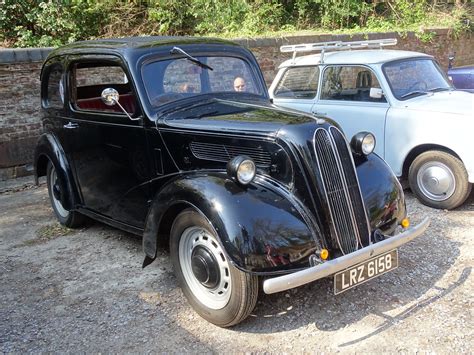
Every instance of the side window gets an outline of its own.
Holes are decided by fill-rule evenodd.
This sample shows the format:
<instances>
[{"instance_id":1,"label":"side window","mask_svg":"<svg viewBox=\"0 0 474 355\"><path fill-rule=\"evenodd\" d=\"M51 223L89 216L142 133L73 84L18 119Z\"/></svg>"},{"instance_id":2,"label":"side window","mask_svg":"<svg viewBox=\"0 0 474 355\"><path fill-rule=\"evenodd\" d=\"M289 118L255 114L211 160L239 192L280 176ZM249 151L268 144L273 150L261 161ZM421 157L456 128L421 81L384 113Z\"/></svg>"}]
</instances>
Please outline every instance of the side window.
<instances>
[{"instance_id":1,"label":"side window","mask_svg":"<svg viewBox=\"0 0 474 355\"><path fill-rule=\"evenodd\" d=\"M77 110L91 111L124 114L118 105L109 106L104 103L101 98L102 91L106 88L113 88L117 90L119 94L119 102L128 113L133 116L136 112L137 104L126 75L122 68L115 64L109 64L105 63L101 64L82 63L78 63L74 65L72 72L73 104Z\"/></svg>"},{"instance_id":2,"label":"side window","mask_svg":"<svg viewBox=\"0 0 474 355\"><path fill-rule=\"evenodd\" d=\"M370 88L380 88L380 85L374 73L368 68L361 66L332 66L325 69L323 76L323 84L321 96L321 100L337 100L363 102L386 102L385 97L377 98L370 98Z\"/></svg>"},{"instance_id":3,"label":"side window","mask_svg":"<svg viewBox=\"0 0 474 355\"><path fill-rule=\"evenodd\" d=\"M318 89L319 75L320 71L318 66L309 66L307 67L295 67L287 69L283 75L274 92L274 96L280 98L311 99L315 97Z\"/></svg>"},{"instance_id":4,"label":"side window","mask_svg":"<svg viewBox=\"0 0 474 355\"><path fill-rule=\"evenodd\" d=\"M64 108L64 96L63 75L64 71L62 65L56 64L49 68L49 72L47 74L46 96L43 104L45 108Z\"/></svg>"}]
</instances>

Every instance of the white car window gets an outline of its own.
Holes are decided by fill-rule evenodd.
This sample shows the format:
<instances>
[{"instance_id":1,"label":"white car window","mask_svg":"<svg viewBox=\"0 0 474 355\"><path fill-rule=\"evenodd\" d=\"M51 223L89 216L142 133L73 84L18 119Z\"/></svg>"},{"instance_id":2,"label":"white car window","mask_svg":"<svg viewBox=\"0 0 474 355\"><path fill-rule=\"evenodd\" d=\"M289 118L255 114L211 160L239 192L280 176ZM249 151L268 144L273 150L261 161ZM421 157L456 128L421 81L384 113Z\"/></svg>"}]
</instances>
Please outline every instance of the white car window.
<instances>
[{"instance_id":1,"label":"white car window","mask_svg":"<svg viewBox=\"0 0 474 355\"><path fill-rule=\"evenodd\" d=\"M380 88L380 85L374 73L369 68L361 66L332 66L325 69L323 76L323 83L321 99L326 100L360 101L363 102L386 102L385 97L377 98L370 98L370 88Z\"/></svg>"},{"instance_id":2,"label":"white car window","mask_svg":"<svg viewBox=\"0 0 474 355\"><path fill-rule=\"evenodd\" d=\"M274 97L281 98L310 99L315 97L318 89L319 75L319 66L308 66L306 67L295 67L287 69L283 75L274 92Z\"/></svg>"}]
</instances>

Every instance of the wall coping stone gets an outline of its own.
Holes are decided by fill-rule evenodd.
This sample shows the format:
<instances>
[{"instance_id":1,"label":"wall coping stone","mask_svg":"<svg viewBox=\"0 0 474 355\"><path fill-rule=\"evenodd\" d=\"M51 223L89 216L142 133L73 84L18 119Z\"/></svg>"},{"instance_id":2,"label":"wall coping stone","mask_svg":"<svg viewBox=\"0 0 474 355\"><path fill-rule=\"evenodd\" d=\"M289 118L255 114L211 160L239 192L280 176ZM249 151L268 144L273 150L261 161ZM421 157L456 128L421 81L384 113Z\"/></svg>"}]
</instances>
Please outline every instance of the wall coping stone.
<instances>
[{"instance_id":1,"label":"wall coping stone","mask_svg":"<svg viewBox=\"0 0 474 355\"><path fill-rule=\"evenodd\" d=\"M12 48L0 49L0 64L26 63L41 62L45 60L48 55L53 49L52 47L47 47L43 48Z\"/></svg>"},{"instance_id":2,"label":"wall coping stone","mask_svg":"<svg viewBox=\"0 0 474 355\"><path fill-rule=\"evenodd\" d=\"M272 47L290 44L319 42L334 41L336 37L346 41L353 41L389 38L402 38L417 39L415 31L408 31L402 34L397 32L391 31L393 32L362 32L347 34L333 34L329 33L315 34L304 34L274 37L235 38L230 40L239 44L250 48L257 47ZM425 30L428 32L433 32L437 35L448 35L451 30L444 28L433 28Z\"/></svg>"},{"instance_id":3,"label":"wall coping stone","mask_svg":"<svg viewBox=\"0 0 474 355\"><path fill-rule=\"evenodd\" d=\"M350 34L333 34L329 33L321 34L309 34L293 35L277 37L264 37L242 38L235 38L230 40L248 48L263 47L272 47L290 44L314 42L315 40L319 42L332 41L338 37L342 40L356 40L406 37L416 39L416 35L414 31L409 31L404 34L393 32L362 32ZM43 62L47 56L54 48L52 47L45 47L43 48L4 48L0 49L0 64L22 63ZM432 28L425 31L431 31L439 35L444 35L449 34L450 30L445 28Z\"/></svg>"}]
</instances>

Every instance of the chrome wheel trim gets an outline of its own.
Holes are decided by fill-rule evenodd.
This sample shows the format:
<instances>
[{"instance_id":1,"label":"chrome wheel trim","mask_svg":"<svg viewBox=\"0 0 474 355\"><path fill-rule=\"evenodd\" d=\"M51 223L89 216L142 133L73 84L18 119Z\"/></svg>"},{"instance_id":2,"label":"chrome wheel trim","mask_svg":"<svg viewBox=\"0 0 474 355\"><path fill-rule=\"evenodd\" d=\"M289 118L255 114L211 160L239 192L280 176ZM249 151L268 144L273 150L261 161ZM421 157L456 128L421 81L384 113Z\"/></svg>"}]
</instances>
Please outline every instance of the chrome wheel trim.
<instances>
[{"instance_id":1,"label":"chrome wheel trim","mask_svg":"<svg viewBox=\"0 0 474 355\"><path fill-rule=\"evenodd\" d=\"M61 201L56 198L54 194L54 188L57 183L57 175L54 167L52 167L52 169L50 173L49 186L48 186L51 192L51 199L56 211L61 217L66 218L68 217L69 213L69 211L64 208L61 203Z\"/></svg>"},{"instance_id":2,"label":"chrome wheel trim","mask_svg":"<svg viewBox=\"0 0 474 355\"><path fill-rule=\"evenodd\" d=\"M183 231L179 243L179 261L183 276L189 288L193 294L202 304L208 308L216 310L222 309L228 304L231 294L231 283L230 268L226 257L222 249L214 236L204 229L200 227L190 227ZM193 251L196 247L201 247L207 249L214 257L217 261L220 273L220 277L218 285L212 289L204 286L196 277L193 272L191 263Z\"/></svg>"},{"instance_id":3,"label":"chrome wheel trim","mask_svg":"<svg viewBox=\"0 0 474 355\"><path fill-rule=\"evenodd\" d=\"M432 161L433 162L428 162L422 165L418 171L417 176L417 183L422 193L431 200L438 201L444 201L451 197L454 193L456 187L456 183L454 175L451 169L446 165L440 162Z\"/></svg>"}]
</instances>

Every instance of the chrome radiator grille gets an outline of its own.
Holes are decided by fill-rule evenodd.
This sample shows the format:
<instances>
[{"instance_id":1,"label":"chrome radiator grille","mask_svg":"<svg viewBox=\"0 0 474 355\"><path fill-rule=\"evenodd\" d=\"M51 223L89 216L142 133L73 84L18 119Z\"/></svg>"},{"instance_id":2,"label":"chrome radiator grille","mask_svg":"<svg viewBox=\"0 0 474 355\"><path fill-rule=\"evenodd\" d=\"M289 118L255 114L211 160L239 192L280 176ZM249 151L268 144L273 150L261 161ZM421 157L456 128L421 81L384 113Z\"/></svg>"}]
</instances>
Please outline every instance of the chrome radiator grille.
<instances>
[{"instance_id":1,"label":"chrome radiator grille","mask_svg":"<svg viewBox=\"0 0 474 355\"><path fill-rule=\"evenodd\" d=\"M367 245L369 241L369 231L365 209L360 192L356 174L350 151L342 134L338 129L331 127L328 131L323 129L319 129L315 132L314 141L314 145L316 157L328 204L333 225L332 231L333 237L342 253L347 254L357 250L361 244Z\"/></svg>"}]
</instances>

